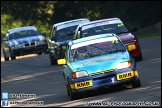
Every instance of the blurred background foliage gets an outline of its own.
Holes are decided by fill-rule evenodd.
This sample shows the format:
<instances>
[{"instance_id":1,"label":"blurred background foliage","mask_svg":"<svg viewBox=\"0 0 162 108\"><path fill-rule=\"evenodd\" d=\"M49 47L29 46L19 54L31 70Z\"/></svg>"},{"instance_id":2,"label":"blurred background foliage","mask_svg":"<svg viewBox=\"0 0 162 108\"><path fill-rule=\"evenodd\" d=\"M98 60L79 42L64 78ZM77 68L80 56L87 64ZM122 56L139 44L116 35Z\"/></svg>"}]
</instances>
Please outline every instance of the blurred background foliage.
<instances>
[{"instance_id":1,"label":"blurred background foliage","mask_svg":"<svg viewBox=\"0 0 162 108\"><path fill-rule=\"evenodd\" d=\"M161 1L1 1L1 39L4 37L8 29L16 28L19 27L32 25L36 26L38 30L42 32L46 32L48 38L49 34L50 36L50 31L53 24L58 23L64 21L76 19L81 18L88 18L92 21L93 20L103 19L117 17L121 19L128 27L137 27L138 29L143 28L161 21Z\"/></svg>"}]
</instances>

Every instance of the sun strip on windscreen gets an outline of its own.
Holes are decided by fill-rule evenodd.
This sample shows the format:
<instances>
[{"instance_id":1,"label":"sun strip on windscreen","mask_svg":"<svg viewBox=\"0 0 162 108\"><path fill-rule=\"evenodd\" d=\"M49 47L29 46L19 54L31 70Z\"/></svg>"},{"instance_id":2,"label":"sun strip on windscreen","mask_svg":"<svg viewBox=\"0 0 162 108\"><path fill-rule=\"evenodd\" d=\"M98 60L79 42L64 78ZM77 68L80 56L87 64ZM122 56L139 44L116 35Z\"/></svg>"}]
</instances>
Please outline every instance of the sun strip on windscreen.
<instances>
[{"instance_id":1,"label":"sun strip on windscreen","mask_svg":"<svg viewBox=\"0 0 162 108\"><path fill-rule=\"evenodd\" d=\"M104 20L106 21L101 21L95 22L91 24L88 24L82 27L82 30L84 30L95 27L103 25L114 24L119 23L123 23L119 20Z\"/></svg>"},{"instance_id":2,"label":"sun strip on windscreen","mask_svg":"<svg viewBox=\"0 0 162 108\"><path fill-rule=\"evenodd\" d=\"M23 31L32 30L36 31L38 30L34 27L19 27L21 28L16 28L11 30L9 33L11 34L17 32Z\"/></svg>"},{"instance_id":3,"label":"sun strip on windscreen","mask_svg":"<svg viewBox=\"0 0 162 108\"><path fill-rule=\"evenodd\" d=\"M63 24L58 26L57 29L58 30L69 27L77 25L84 23L90 22L87 20L82 20L80 21L74 21L66 23Z\"/></svg>"},{"instance_id":4,"label":"sun strip on windscreen","mask_svg":"<svg viewBox=\"0 0 162 108\"><path fill-rule=\"evenodd\" d=\"M74 49L84 46L90 45L93 44L103 42L110 41L119 40L115 37L105 37L107 38L94 39L82 42L75 44L74 43L71 47L71 50Z\"/></svg>"}]
</instances>

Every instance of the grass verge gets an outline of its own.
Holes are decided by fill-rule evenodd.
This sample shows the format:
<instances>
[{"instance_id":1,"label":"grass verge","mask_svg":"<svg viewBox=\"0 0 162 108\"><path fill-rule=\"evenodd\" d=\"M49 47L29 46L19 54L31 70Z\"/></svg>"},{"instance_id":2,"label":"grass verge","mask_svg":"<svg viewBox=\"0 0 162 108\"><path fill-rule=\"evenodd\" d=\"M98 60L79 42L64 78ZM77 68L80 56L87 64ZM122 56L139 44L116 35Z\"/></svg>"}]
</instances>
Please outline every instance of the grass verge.
<instances>
[{"instance_id":1,"label":"grass verge","mask_svg":"<svg viewBox=\"0 0 162 108\"><path fill-rule=\"evenodd\" d=\"M158 34L158 32L156 33L146 34L142 35L138 35L136 36L140 39L141 38L145 38L154 37L161 36L161 35L160 31Z\"/></svg>"}]
</instances>

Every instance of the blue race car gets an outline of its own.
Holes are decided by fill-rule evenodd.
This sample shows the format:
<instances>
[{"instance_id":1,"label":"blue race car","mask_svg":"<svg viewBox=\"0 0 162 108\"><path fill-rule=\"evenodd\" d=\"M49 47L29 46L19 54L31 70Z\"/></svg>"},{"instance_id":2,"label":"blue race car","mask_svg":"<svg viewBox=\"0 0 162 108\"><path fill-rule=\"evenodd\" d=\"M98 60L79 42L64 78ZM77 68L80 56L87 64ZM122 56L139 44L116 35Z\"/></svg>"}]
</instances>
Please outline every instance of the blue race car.
<instances>
[{"instance_id":1,"label":"blue race car","mask_svg":"<svg viewBox=\"0 0 162 108\"><path fill-rule=\"evenodd\" d=\"M43 53L47 53L48 51L48 44L45 37L45 33L39 33L41 32L37 30L35 26L24 26L26 27L21 27L8 30L6 36L8 38L3 38L3 48L4 60L7 61L9 60L9 57L11 57L11 60L16 59L16 56L21 56L29 54L35 54L35 53L39 55Z\"/></svg>"},{"instance_id":2,"label":"blue race car","mask_svg":"<svg viewBox=\"0 0 162 108\"><path fill-rule=\"evenodd\" d=\"M59 65L64 64L64 67L63 76L66 82L66 86L68 94L71 98L71 100L77 99L79 93L91 90L95 90L101 88L110 87L116 85L132 85L132 87L140 87L141 85L137 70L136 69L136 63L135 61L129 53L128 51L134 50L135 49L135 45L129 45L127 49L123 42L121 40L116 34L111 33L109 34L103 34L91 36L74 40L68 43L65 56L65 59L60 59L57 61Z\"/></svg>"}]
</instances>

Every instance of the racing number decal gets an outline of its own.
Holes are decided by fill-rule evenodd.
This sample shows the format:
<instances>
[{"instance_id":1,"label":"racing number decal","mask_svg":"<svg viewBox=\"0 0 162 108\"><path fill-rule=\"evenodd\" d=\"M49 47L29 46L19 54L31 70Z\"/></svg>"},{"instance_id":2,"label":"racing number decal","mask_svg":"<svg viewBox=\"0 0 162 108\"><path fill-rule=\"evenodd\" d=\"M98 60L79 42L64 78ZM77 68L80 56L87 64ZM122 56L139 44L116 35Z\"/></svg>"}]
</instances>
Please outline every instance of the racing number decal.
<instances>
[{"instance_id":1,"label":"racing number decal","mask_svg":"<svg viewBox=\"0 0 162 108\"><path fill-rule=\"evenodd\" d=\"M117 25L119 26L117 27L121 27L125 25L122 23Z\"/></svg>"},{"instance_id":2,"label":"racing number decal","mask_svg":"<svg viewBox=\"0 0 162 108\"><path fill-rule=\"evenodd\" d=\"M87 87L92 86L92 80L87 81L78 83L75 83L75 87L76 89L83 88Z\"/></svg>"},{"instance_id":3,"label":"racing number decal","mask_svg":"<svg viewBox=\"0 0 162 108\"><path fill-rule=\"evenodd\" d=\"M113 40L112 43L118 43L118 40Z\"/></svg>"},{"instance_id":4,"label":"racing number decal","mask_svg":"<svg viewBox=\"0 0 162 108\"><path fill-rule=\"evenodd\" d=\"M121 80L133 77L135 76L133 71L131 72L127 72L120 74L117 75L117 80Z\"/></svg>"}]
</instances>

